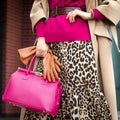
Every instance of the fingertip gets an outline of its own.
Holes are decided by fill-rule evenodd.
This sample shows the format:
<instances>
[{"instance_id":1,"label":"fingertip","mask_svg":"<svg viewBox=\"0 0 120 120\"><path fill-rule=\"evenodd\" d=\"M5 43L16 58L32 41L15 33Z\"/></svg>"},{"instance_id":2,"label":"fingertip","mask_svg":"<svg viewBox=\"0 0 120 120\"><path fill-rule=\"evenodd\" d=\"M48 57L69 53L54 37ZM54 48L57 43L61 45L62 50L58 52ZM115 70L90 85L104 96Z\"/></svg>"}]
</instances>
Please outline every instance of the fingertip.
<instances>
[{"instance_id":1,"label":"fingertip","mask_svg":"<svg viewBox=\"0 0 120 120\"><path fill-rule=\"evenodd\" d=\"M51 82L50 76L49 78L48 76L48 81Z\"/></svg>"},{"instance_id":2,"label":"fingertip","mask_svg":"<svg viewBox=\"0 0 120 120\"><path fill-rule=\"evenodd\" d=\"M56 82L55 78L53 81L54 82Z\"/></svg>"},{"instance_id":3,"label":"fingertip","mask_svg":"<svg viewBox=\"0 0 120 120\"><path fill-rule=\"evenodd\" d=\"M48 72L47 77L49 82L51 82L50 74Z\"/></svg>"},{"instance_id":4,"label":"fingertip","mask_svg":"<svg viewBox=\"0 0 120 120\"><path fill-rule=\"evenodd\" d=\"M44 76L44 79L46 79L46 76Z\"/></svg>"},{"instance_id":5,"label":"fingertip","mask_svg":"<svg viewBox=\"0 0 120 120\"><path fill-rule=\"evenodd\" d=\"M54 83L55 80L54 73L52 71L51 73L51 78Z\"/></svg>"},{"instance_id":6,"label":"fingertip","mask_svg":"<svg viewBox=\"0 0 120 120\"><path fill-rule=\"evenodd\" d=\"M46 71L44 69L43 74L44 79L46 79Z\"/></svg>"},{"instance_id":7,"label":"fingertip","mask_svg":"<svg viewBox=\"0 0 120 120\"><path fill-rule=\"evenodd\" d=\"M68 15L67 14L66 19L68 19Z\"/></svg>"}]
</instances>

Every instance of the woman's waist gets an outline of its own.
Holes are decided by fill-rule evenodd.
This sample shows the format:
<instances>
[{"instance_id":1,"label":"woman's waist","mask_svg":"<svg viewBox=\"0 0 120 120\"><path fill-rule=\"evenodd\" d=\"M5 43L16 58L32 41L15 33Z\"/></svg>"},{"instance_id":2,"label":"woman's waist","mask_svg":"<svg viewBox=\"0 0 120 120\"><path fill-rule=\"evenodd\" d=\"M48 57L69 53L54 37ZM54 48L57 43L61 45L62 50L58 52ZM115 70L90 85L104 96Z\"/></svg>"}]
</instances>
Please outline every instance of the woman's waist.
<instances>
[{"instance_id":1,"label":"woman's waist","mask_svg":"<svg viewBox=\"0 0 120 120\"><path fill-rule=\"evenodd\" d=\"M76 9L81 10L83 10L79 7L74 7L70 6L66 7L61 7L55 6L54 8L50 9L49 16L50 17L55 17L55 16L67 14L72 11Z\"/></svg>"},{"instance_id":2,"label":"woman's waist","mask_svg":"<svg viewBox=\"0 0 120 120\"><path fill-rule=\"evenodd\" d=\"M54 17L47 18L49 19L46 21L45 30L44 30L45 32L51 34L49 33L53 34L55 33L57 34L62 33L66 33L64 34L75 32L76 34L83 33L89 33L89 29L87 21L84 20L79 17L77 17L76 16L75 21L74 23L70 23L69 20L66 19L67 14L66 16L66 14L62 15L61 15Z\"/></svg>"},{"instance_id":3,"label":"woman's waist","mask_svg":"<svg viewBox=\"0 0 120 120\"><path fill-rule=\"evenodd\" d=\"M57 40L59 41L63 41L67 40L67 41L75 39L89 40L91 39L88 25L87 21L85 21L82 19L78 17L76 17L76 19L74 23L70 23L69 20L66 19L66 15L61 15L54 17L50 17L47 21L44 29L44 33L46 37L47 41L53 41L53 42Z\"/></svg>"}]
</instances>

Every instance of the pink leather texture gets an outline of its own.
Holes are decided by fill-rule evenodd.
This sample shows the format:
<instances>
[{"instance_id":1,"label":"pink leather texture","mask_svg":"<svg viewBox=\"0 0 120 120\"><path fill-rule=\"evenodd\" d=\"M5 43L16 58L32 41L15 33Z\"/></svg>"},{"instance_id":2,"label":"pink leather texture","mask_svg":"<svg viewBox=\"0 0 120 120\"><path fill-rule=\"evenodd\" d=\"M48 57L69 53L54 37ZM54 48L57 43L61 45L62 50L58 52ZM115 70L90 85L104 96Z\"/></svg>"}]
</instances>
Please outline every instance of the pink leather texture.
<instances>
[{"instance_id":1,"label":"pink leather texture","mask_svg":"<svg viewBox=\"0 0 120 120\"><path fill-rule=\"evenodd\" d=\"M3 95L2 98L3 101L9 102L16 105L20 107L24 107L29 109L41 112L45 112L45 113L53 115L53 116L56 115L59 107L61 94L62 92L62 85L61 83L57 78L56 82L49 82L46 80L44 80L43 76L39 76L35 74L35 72L30 70L31 64L32 66L33 61L32 61L28 69L21 68L17 68L19 69L11 75L8 82Z\"/></svg>"}]
</instances>

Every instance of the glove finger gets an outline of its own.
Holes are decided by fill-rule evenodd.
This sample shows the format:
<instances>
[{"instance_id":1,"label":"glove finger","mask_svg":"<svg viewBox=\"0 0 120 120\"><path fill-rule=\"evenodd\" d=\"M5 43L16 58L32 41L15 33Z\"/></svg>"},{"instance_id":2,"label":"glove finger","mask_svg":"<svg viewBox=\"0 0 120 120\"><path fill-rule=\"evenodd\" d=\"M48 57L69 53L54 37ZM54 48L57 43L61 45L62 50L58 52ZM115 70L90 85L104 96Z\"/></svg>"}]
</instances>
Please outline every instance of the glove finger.
<instances>
[{"instance_id":1,"label":"glove finger","mask_svg":"<svg viewBox=\"0 0 120 120\"><path fill-rule=\"evenodd\" d=\"M61 66L60 61L59 63L59 59L58 61L57 59L54 55L54 60L57 65L60 66Z\"/></svg>"},{"instance_id":2,"label":"glove finger","mask_svg":"<svg viewBox=\"0 0 120 120\"><path fill-rule=\"evenodd\" d=\"M55 82L55 78L53 72L51 70L50 77L51 75L51 79L54 83Z\"/></svg>"},{"instance_id":3,"label":"glove finger","mask_svg":"<svg viewBox=\"0 0 120 120\"><path fill-rule=\"evenodd\" d=\"M61 72L60 67L56 64L55 63L55 68L58 73L60 73Z\"/></svg>"},{"instance_id":4,"label":"glove finger","mask_svg":"<svg viewBox=\"0 0 120 120\"><path fill-rule=\"evenodd\" d=\"M47 70L47 78L49 82L51 82L51 78L49 72Z\"/></svg>"},{"instance_id":5,"label":"glove finger","mask_svg":"<svg viewBox=\"0 0 120 120\"><path fill-rule=\"evenodd\" d=\"M49 51L47 51L49 55L50 55L53 60L54 58L54 60L60 67L60 62L57 60L56 55L55 57L50 49L47 50Z\"/></svg>"},{"instance_id":6,"label":"glove finger","mask_svg":"<svg viewBox=\"0 0 120 120\"><path fill-rule=\"evenodd\" d=\"M57 69L53 69L53 71L55 78L58 78L58 74L56 70Z\"/></svg>"},{"instance_id":7,"label":"glove finger","mask_svg":"<svg viewBox=\"0 0 120 120\"><path fill-rule=\"evenodd\" d=\"M47 77L47 72L44 68L43 73L44 79L48 78Z\"/></svg>"},{"instance_id":8,"label":"glove finger","mask_svg":"<svg viewBox=\"0 0 120 120\"><path fill-rule=\"evenodd\" d=\"M56 65L53 57L51 57L51 62L50 60L51 66L51 74L50 74L53 82L55 82L55 78L59 77L58 76L55 66Z\"/></svg>"}]
</instances>

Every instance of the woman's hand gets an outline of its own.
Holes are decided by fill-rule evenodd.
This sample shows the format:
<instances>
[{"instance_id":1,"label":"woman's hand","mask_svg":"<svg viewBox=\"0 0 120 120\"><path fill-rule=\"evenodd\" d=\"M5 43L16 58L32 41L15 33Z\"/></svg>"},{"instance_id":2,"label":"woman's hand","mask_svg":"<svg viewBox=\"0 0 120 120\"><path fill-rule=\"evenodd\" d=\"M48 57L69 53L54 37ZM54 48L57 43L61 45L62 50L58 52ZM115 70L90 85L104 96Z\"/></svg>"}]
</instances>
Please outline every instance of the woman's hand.
<instances>
[{"instance_id":1,"label":"woman's hand","mask_svg":"<svg viewBox=\"0 0 120 120\"><path fill-rule=\"evenodd\" d=\"M38 40L36 47L36 56L39 57L44 57L47 53L49 47L48 46L46 42L45 43L45 38L43 37L39 37Z\"/></svg>"},{"instance_id":2,"label":"woman's hand","mask_svg":"<svg viewBox=\"0 0 120 120\"><path fill-rule=\"evenodd\" d=\"M49 82L53 82L51 81L55 82L56 78L58 78L58 74L60 73L60 63L53 54L51 50L49 48L46 42L45 43L45 39L44 37L40 37L39 39L38 37L38 40L36 48L36 56L39 57L43 57L43 74L45 79L47 78Z\"/></svg>"},{"instance_id":3,"label":"woman's hand","mask_svg":"<svg viewBox=\"0 0 120 120\"><path fill-rule=\"evenodd\" d=\"M76 22L75 21L75 17L78 16L85 20L89 20L92 19L92 13L85 12L78 9L76 9L68 13L67 17L65 18L68 19L70 23Z\"/></svg>"}]
</instances>

